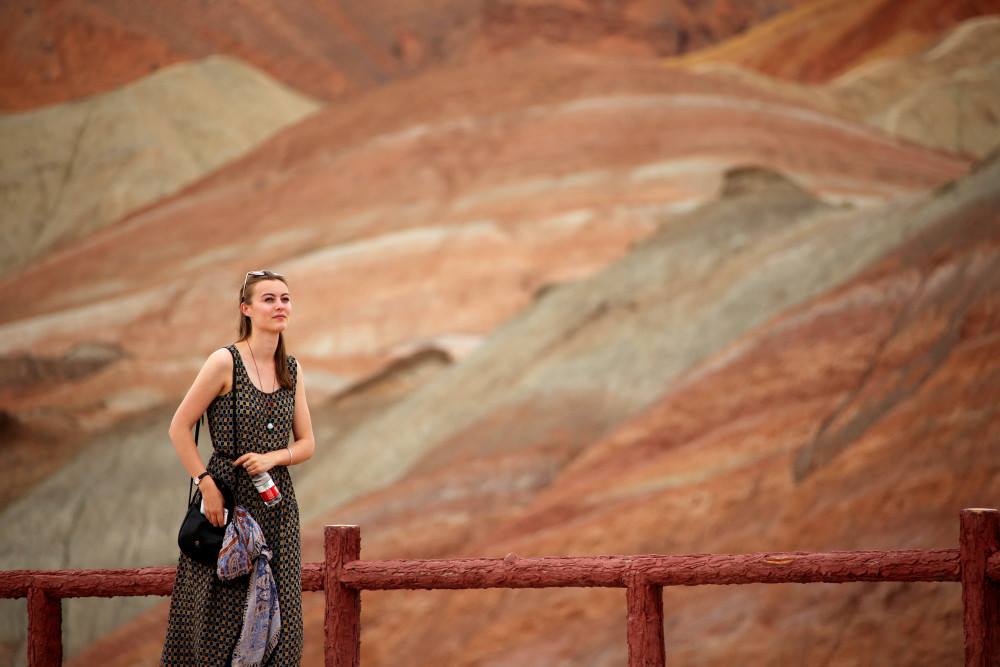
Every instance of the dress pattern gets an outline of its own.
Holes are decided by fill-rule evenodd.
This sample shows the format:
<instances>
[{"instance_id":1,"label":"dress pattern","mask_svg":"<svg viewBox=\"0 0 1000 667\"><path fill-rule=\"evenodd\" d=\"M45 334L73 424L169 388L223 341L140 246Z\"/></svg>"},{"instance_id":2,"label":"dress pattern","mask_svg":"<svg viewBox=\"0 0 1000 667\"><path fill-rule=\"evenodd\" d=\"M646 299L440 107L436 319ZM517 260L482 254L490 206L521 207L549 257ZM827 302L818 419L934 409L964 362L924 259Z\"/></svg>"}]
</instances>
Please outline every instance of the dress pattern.
<instances>
[{"instance_id":1,"label":"dress pattern","mask_svg":"<svg viewBox=\"0 0 1000 667\"><path fill-rule=\"evenodd\" d=\"M300 664L303 642L303 629L301 605L301 553L299 512L291 477L287 466L277 465L269 471L283 499L271 508L264 504L245 469L233 466L231 461L246 452L264 453L285 448L289 443L293 419L297 364L293 356L287 357L293 384L291 389L279 388L271 393L260 390L252 382L234 343L226 348L233 354L237 395L238 444L233 448L232 407L233 391L216 397L206 411L213 449L207 468L213 478L227 484L234 492L236 503L244 506L262 528L267 543L273 553L271 567L277 584L281 618L280 641L266 664L283 667ZM160 664L170 666L228 666L242 627L248 584L247 576L224 582L218 578L214 568L195 561L180 552L171 600L166 635ZM274 399L271 414L275 428L267 430L268 401Z\"/></svg>"}]
</instances>

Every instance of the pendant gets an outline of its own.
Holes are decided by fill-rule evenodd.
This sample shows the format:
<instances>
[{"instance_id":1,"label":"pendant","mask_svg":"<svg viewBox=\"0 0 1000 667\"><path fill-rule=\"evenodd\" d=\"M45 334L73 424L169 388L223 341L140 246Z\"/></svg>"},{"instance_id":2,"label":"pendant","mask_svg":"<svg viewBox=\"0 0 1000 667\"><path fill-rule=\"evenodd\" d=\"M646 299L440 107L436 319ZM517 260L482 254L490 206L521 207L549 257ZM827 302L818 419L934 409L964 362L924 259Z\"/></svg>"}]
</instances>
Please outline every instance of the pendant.
<instances>
[{"instance_id":1,"label":"pendant","mask_svg":"<svg viewBox=\"0 0 1000 667\"><path fill-rule=\"evenodd\" d=\"M267 425L267 429L269 430L273 430L274 428L274 424L270 422Z\"/></svg>"}]
</instances>

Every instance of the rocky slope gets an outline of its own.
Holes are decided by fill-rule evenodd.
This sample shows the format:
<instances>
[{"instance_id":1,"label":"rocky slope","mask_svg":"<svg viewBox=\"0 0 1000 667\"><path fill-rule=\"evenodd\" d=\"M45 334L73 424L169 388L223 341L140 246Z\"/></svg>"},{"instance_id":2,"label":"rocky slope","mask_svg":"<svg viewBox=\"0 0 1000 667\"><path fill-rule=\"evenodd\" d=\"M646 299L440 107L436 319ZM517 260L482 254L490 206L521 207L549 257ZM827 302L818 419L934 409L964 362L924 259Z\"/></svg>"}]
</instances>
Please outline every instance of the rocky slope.
<instances>
[{"instance_id":1,"label":"rocky slope","mask_svg":"<svg viewBox=\"0 0 1000 667\"><path fill-rule=\"evenodd\" d=\"M965 171L965 160L900 143L857 123L849 123L725 77L667 72L655 63L524 50L472 65L441 69L387 86L348 105L327 107L203 180L0 281L0 289L18 289L18 303L0 312L0 355L14 382L0 393L19 434L6 447L23 449L58 423L63 433L95 434L124 418L175 401L212 348L229 342L218 333L233 330L237 317L232 304L247 266L267 266L289 274L303 326L292 329L290 340L310 374L317 400L334 394L420 349L439 349L456 359L550 284L580 278L615 259L664 220L711 198L726 168L746 162L780 170L827 202L868 205L924 190ZM48 381L24 370L68 354L82 344L117 350L117 359L70 383ZM518 85L496 88L495 80L518 81Z\"/></svg>"},{"instance_id":2,"label":"rocky slope","mask_svg":"<svg viewBox=\"0 0 1000 667\"><path fill-rule=\"evenodd\" d=\"M703 63L725 63L736 64L780 79L813 84L826 82L834 77L867 62L913 54L938 38L941 33L970 18L1000 13L1000 8L994 0L955 0L943 3L932 0L859 0L846 3L836 0L814 0L762 23L734 38L705 49L680 56L680 63L685 66Z\"/></svg>"},{"instance_id":3,"label":"rocky slope","mask_svg":"<svg viewBox=\"0 0 1000 667\"><path fill-rule=\"evenodd\" d=\"M918 53L902 58L873 62L834 79L828 86L830 93L842 103L851 117L862 119L908 141L964 155L983 157L1000 143L1000 13L966 20Z\"/></svg>"},{"instance_id":4,"label":"rocky slope","mask_svg":"<svg viewBox=\"0 0 1000 667\"><path fill-rule=\"evenodd\" d=\"M0 225L5 233L5 242L0 248L0 276L8 277L59 247L79 247L76 242L165 196L169 196L260 144L269 137L318 110L319 105L243 63L227 57L212 57L200 62L175 65L116 91L34 111L0 116L0 145L4 145L0 169ZM6 309L4 319L16 314L16 309Z\"/></svg>"},{"instance_id":5,"label":"rocky slope","mask_svg":"<svg viewBox=\"0 0 1000 667\"><path fill-rule=\"evenodd\" d=\"M393 0L344 0L333 4L319 0L241 0L226 2L136 4L120 0L14 0L0 5L0 25L6 26L0 52L0 110L23 111L118 88L168 65L224 54L243 60L307 95L326 101L348 96L444 62L506 49L534 39L577 47L671 54L725 39L802 0L758 0L736 3L697 2L635 0L613 3L527 2L523 0L440 0L404 3Z\"/></svg>"},{"instance_id":6,"label":"rocky slope","mask_svg":"<svg viewBox=\"0 0 1000 667\"><path fill-rule=\"evenodd\" d=\"M513 451L521 441L508 441L505 453L482 450L488 429L462 433L475 457L445 445L412 469L405 480L329 515L329 522L358 521L365 531L363 557L439 550L458 555L752 552L772 550L955 548L960 508L992 502L1000 491L1000 414L1000 282L999 160L979 176L940 198L921 231L844 283L770 318L681 375L643 411L573 457L534 494L517 483L506 462L527 458ZM773 664L954 664L962 662L961 595L955 584L895 584L715 587L664 591L668 660L680 665ZM489 665L530 664L620 665L625 659L623 592L597 590L395 592L368 594L363 604L363 661L392 665L394 655L420 655L419 664ZM471 497L460 503L439 497L427 502L417 489L450 479L486 457L492 476L462 486ZM425 544L407 537L418 524L423 534L460 537L456 544ZM312 607L314 635L321 632L317 606ZM734 290L741 277L731 274L726 283Z\"/></svg>"},{"instance_id":7,"label":"rocky slope","mask_svg":"<svg viewBox=\"0 0 1000 667\"><path fill-rule=\"evenodd\" d=\"M625 0L618 2L579 2L572 0L494 0L484 4L479 27L469 47L471 56L485 55L535 41L598 52L648 56L676 55L698 50L723 41L796 6L806 4L809 0L751 0L737 3L678 0Z\"/></svg>"},{"instance_id":8,"label":"rocky slope","mask_svg":"<svg viewBox=\"0 0 1000 667\"><path fill-rule=\"evenodd\" d=\"M772 78L745 67L708 59L699 64L683 64L684 60L667 60L668 66L725 76L749 83L793 101L818 106L830 114L866 123L902 140L976 158L984 156L1000 143L1000 13L965 20L911 54L871 61L850 70L824 84L806 85Z\"/></svg>"},{"instance_id":9,"label":"rocky slope","mask_svg":"<svg viewBox=\"0 0 1000 667\"><path fill-rule=\"evenodd\" d=\"M310 97L327 100L392 79L426 57L442 55L446 36L473 17L482 3L448 0L404 5L384 0L349 1L333 4L317 0L239 0L231 2L137 4L120 0L71 0L63 3L46 0L18 0L0 5L0 23L8 27L0 48L0 79L11 83L0 88L0 109L22 111L116 89L169 65L224 54L246 62Z\"/></svg>"}]
</instances>

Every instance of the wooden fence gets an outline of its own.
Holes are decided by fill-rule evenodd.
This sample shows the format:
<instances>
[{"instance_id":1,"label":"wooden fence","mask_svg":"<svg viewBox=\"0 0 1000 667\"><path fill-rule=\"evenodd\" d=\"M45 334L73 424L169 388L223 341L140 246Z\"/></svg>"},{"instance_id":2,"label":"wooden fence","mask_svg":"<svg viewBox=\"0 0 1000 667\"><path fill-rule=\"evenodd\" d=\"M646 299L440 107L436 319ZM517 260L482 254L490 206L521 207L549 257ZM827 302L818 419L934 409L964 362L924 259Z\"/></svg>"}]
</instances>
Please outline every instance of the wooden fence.
<instances>
[{"instance_id":1,"label":"wooden fence","mask_svg":"<svg viewBox=\"0 0 1000 667\"><path fill-rule=\"evenodd\" d=\"M663 667L666 659L663 626L662 587L679 585L888 581L961 582L964 609L965 665L979 667L1000 665L1000 511L974 508L960 511L960 541L958 549L724 554L552 557L525 557L440 559L360 560L360 527L353 525L325 527L325 561L302 566L302 591L325 591L324 663L329 667L357 667L360 663L360 607L362 590L576 587L625 587L628 667ZM58 666L62 662L61 599L69 597L110 597L144 595L170 595L176 568L159 568L43 571L23 570L0 572L0 598L28 598L28 666L34 667Z\"/></svg>"}]
</instances>

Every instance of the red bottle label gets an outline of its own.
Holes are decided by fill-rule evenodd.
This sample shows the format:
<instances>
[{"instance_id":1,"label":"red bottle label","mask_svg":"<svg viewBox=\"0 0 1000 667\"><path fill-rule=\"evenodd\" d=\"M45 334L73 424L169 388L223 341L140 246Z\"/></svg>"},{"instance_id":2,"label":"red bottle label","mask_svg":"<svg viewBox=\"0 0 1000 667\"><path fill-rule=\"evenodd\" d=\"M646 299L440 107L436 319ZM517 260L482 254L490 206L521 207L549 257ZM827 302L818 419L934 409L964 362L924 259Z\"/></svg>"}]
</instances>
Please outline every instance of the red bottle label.
<instances>
[{"instance_id":1,"label":"red bottle label","mask_svg":"<svg viewBox=\"0 0 1000 667\"><path fill-rule=\"evenodd\" d=\"M280 495L277 487L272 483L269 488L268 488L259 492L262 499L266 502L276 498Z\"/></svg>"}]
</instances>

